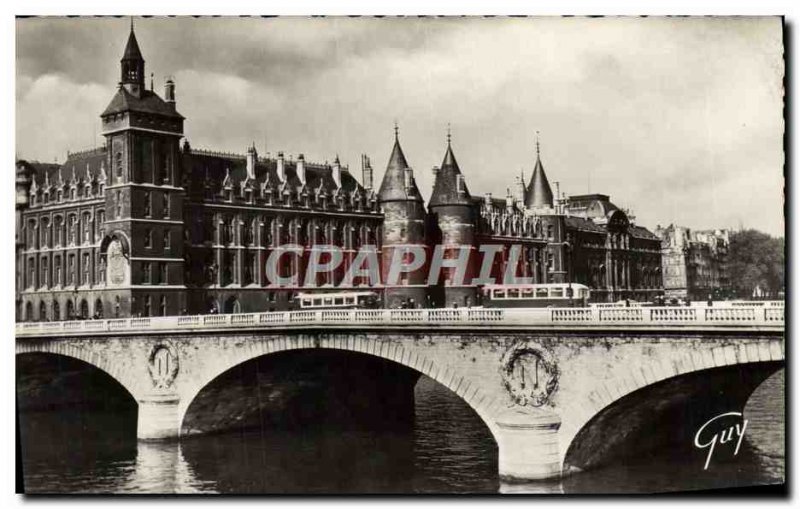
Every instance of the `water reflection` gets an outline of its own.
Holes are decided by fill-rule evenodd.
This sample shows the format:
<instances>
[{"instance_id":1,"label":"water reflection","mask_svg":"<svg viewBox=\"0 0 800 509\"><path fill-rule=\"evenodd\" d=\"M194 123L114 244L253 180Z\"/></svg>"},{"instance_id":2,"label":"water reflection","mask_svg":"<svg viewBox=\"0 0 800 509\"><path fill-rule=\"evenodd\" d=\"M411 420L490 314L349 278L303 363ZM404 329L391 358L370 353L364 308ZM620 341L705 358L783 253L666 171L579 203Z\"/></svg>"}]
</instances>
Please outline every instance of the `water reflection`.
<instances>
[{"instance_id":1,"label":"water reflection","mask_svg":"<svg viewBox=\"0 0 800 509\"><path fill-rule=\"evenodd\" d=\"M520 484L502 484L497 477L497 448L486 426L460 399L427 378L421 379L416 389L416 418L413 432L392 434L363 431L334 432L311 428L277 431L263 429L189 438L179 443L135 442L135 416L78 412L56 414L52 412L26 413L20 415L25 486L28 492L51 493L506 493L645 493L783 482L784 477L783 424L783 371L779 371L757 390L744 412L751 421L739 456L719 459L707 472L702 471L703 458L681 451L670 451L567 477L563 481Z\"/></svg>"}]
</instances>

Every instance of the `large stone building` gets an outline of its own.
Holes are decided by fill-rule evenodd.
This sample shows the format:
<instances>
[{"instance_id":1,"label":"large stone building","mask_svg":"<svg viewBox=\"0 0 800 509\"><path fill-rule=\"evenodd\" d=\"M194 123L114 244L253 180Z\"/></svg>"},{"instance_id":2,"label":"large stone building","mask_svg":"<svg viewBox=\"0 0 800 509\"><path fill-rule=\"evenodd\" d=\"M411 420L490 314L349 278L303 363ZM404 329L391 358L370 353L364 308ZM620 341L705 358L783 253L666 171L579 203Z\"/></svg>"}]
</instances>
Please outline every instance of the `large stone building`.
<instances>
[{"instance_id":1,"label":"large stone building","mask_svg":"<svg viewBox=\"0 0 800 509\"><path fill-rule=\"evenodd\" d=\"M17 260L17 317L21 320L54 320L81 317L146 316L212 312L253 312L291 308L297 291L341 289L343 277L360 248L372 245L381 261L382 283L356 278L351 287L375 289L386 306L475 305L481 302L480 285L472 280L481 268L480 246L491 244L502 246L492 265L492 275L499 277L516 258L517 274L541 282L581 282L593 287L595 300L650 299L661 291L660 240L611 203L605 194L554 198L538 152L531 181L526 185L520 177L504 199L470 194L449 139L427 208L396 136L381 186L373 189L373 171L369 158L363 155L361 184L337 158L332 164L307 162L303 155L260 157L253 145L242 156L194 149L183 136L184 117L176 110L175 82L167 81L163 98L145 86L145 62L132 29L120 65L120 82L101 118L105 144L97 149L70 153L62 165L17 160L16 176ZM441 244L444 258L468 250L467 281L459 286L449 285L453 269L445 268L439 281L427 281L427 264L384 286L395 251L417 245L431 254ZM344 260L340 267L307 282L304 269L313 257L319 262L323 245L341 246ZM265 262L275 250L295 249L296 255L279 257L278 275L297 277L291 284L275 287L267 277Z\"/></svg>"},{"instance_id":2,"label":"large stone building","mask_svg":"<svg viewBox=\"0 0 800 509\"><path fill-rule=\"evenodd\" d=\"M658 226L655 232L662 242L662 256L665 296L669 298L700 300L705 300L710 296L715 299L730 297L730 282L727 266L727 259L729 243L729 231L722 229L693 231L689 228L673 225L663 228Z\"/></svg>"}]
</instances>

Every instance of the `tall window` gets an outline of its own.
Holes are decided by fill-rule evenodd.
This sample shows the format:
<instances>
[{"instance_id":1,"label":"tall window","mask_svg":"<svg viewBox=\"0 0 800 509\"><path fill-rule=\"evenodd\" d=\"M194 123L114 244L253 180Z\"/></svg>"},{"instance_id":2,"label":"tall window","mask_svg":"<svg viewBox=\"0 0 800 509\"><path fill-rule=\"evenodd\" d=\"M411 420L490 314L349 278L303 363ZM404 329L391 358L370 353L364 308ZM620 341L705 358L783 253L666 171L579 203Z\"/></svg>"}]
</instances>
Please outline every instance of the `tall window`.
<instances>
[{"instance_id":1,"label":"tall window","mask_svg":"<svg viewBox=\"0 0 800 509\"><path fill-rule=\"evenodd\" d=\"M152 196L150 191L145 191L144 196L144 216L148 217L151 215L152 207Z\"/></svg>"},{"instance_id":2,"label":"tall window","mask_svg":"<svg viewBox=\"0 0 800 509\"><path fill-rule=\"evenodd\" d=\"M116 217L119 218L122 216L122 204L121 193L120 191L116 191Z\"/></svg>"},{"instance_id":3,"label":"tall window","mask_svg":"<svg viewBox=\"0 0 800 509\"><path fill-rule=\"evenodd\" d=\"M164 250L168 250L170 248L171 238L170 231L166 229L163 233L163 246Z\"/></svg>"},{"instance_id":4,"label":"tall window","mask_svg":"<svg viewBox=\"0 0 800 509\"><path fill-rule=\"evenodd\" d=\"M143 284L151 284L152 280L152 266L150 262L145 262L142 264L143 274Z\"/></svg>"},{"instance_id":5,"label":"tall window","mask_svg":"<svg viewBox=\"0 0 800 509\"><path fill-rule=\"evenodd\" d=\"M151 316L151 296L147 294L144 299L143 311L142 316Z\"/></svg>"},{"instance_id":6,"label":"tall window","mask_svg":"<svg viewBox=\"0 0 800 509\"><path fill-rule=\"evenodd\" d=\"M91 243L91 222L89 213L85 213L83 216L83 243Z\"/></svg>"},{"instance_id":7,"label":"tall window","mask_svg":"<svg viewBox=\"0 0 800 509\"><path fill-rule=\"evenodd\" d=\"M68 237L69 235L68 241L70 244L74 244L76 240L77 219L75 215L71 214L68 219Z\"/></svg>"},{"instance_id":8,"label":"tall window","mask_svg":"<svg viewBox=\"0 0 800 509\"><path fill-rule=\"evenodd\" d=\"M119 179L123 178L122 177L122 153L118 151L115 155L115 160L114 164L116 177Z\"/></svg>"},{"instance_id":9,"label":"tall window","mask_svg":"<svg viewBox=\"0 0 800 509\"><path fill-rule=\"evenodd\" d=\"M151 229L146 229L144 234L144 238L143 240L145 249L146 248L152 248L152 245L153 233Z\"/></svg>"},{"instance_id":10,"label":"tall window","mask_svg":"<svg viewBox=\"0 0 800 509\"><path fill-rule=\"evenodd\" d=\"M49 286L48 271L48 265L47 260L46 258L42 260L42 264L41 271L42 273L41 278L41 286L47 287Z\"/></svg>"},{"instance_id":11,"label":"tall window","mask_svg":"<svg viewBox=\"0 0 800 509\"><path fill-rule=\"evenodd\" d=\"M170 182L171 166L171 155L168 148L166 153L165 151L162 169L162 183L168 184Z\"/></svg>"},{"instance_id":12,"label":"tall window","mask_svg":"<svg viewBox=\"0 0 800 509\"><path fill-rule=\"evenodd\" d=\"M167 316L167 297L162 295L160 298L160 312L161 316Z\"/></svg>"},{"instance_id":13,"label":"tall window","mask_svg":"<svg viewBox=\"0 0 800 509\"><path fill-rule=\"evenodd\" d=\"M89 253L84 253L82 263L82 284L90 284L90 257Z\"/></svg>"},{"instance_id":14,"label":"tall window","mask_svg":"<svg viewBox=\"0 0 800 509\"><path fill-rule=\"evenodd\" d=\"M68 269L67 274L68 280L68 284L71 285L75 283L75 254L70 254L68 258Z\"/></svg>"},{"instance_id":15,"label":"tall window","mask_svg":"<svg viewBox=\"0 0 800 509\"><path fill-rule=\"evenodd\" d=\"M168 284L168 279L167 264L162 262L160 263L159 264L159 283L162 284Z\"/></svg>"},{"instance_id":16,"label":"tall window","mask_svg":"<svg viewBox=\"0 0 800 509\"><path fill-rule=\"evenodd\" d=\"M53 260L54 260L54 278L53 285L62 285L61 270L61 256L55 256Z\"/></svg>"},{"instance_id":17,"label":"tall window","mask_svg":"<svg viewBox=\"0 0 800 509\"><path fill-rule=\"evenodd\" d=\"M169 193L165 192L162 197L162 209L163 217L165 218L169 218L170 214L170 200Z\"/></svg>"},{"instance_id":18,"label":"tall window","mask_svg":"<svg viewBox=\"0 0 800 509\"><path fill-rule=\"evenodd\" d=\"M98 210L96 213L96 222L95 227L96 225L97 238L102 238L102 226L105 221L105 217L104 210Z\"/></svg>"}]
</instances>

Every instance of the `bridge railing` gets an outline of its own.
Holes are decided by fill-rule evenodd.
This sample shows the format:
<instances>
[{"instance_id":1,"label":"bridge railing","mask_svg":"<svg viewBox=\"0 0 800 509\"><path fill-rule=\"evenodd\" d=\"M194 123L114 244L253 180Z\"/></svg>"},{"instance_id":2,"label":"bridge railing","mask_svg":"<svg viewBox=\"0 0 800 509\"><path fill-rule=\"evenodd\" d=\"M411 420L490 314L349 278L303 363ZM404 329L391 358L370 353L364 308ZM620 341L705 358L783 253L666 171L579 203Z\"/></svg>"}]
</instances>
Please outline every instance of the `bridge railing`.
<instances>
[{"instance_id":1,"label":"bridge railing","mask_svg":"<svg viewBox=\"0 0 800 509\"><path fill-rule=\"evenodd\" d=\"M57 322L22 322L16 324L16 335L21 336L43 336L97 332L179 330L208 330L250 328L274 328L317 325L395 326L399 325L426 326L496 326L500 325L521 326L564 326L586 327L616 325L682 327L689 326L784 327L784 307L776 305L740 307L641 307L621 308L617 307L508 309L494 308L323 310L307 310L241 314L227 314L155 317Z\"/></svg>"}]
</instances>

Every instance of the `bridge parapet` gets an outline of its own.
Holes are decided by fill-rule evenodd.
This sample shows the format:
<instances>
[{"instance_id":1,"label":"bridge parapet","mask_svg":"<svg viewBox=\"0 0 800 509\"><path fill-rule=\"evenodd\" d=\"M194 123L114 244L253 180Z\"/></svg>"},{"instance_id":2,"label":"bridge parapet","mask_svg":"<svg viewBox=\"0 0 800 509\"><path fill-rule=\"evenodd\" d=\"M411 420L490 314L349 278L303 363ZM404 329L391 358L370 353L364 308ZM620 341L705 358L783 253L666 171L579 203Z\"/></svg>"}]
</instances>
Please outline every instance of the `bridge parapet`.
<instances>
[{"instance_id":1,"label":"bridge parapet","mask_svg":"<svg viewBox=\"0 0 800 509\"><path fill-rule=\"evenodd\" d=\"M390 309L308 310L242 314L225 314L54 322L24 322L16 324L16 335L22 337L85 334L114 332L183 331L328 326L389 327L393 326L434 327L475 327L550 328L567 327L584 329L618 327L631 328L722 329L739 328L758 330L782 330L784 326L784 308L780 306L746 307L646 307L534 308L516 308Z\"/></svg>"}]
</instances>

